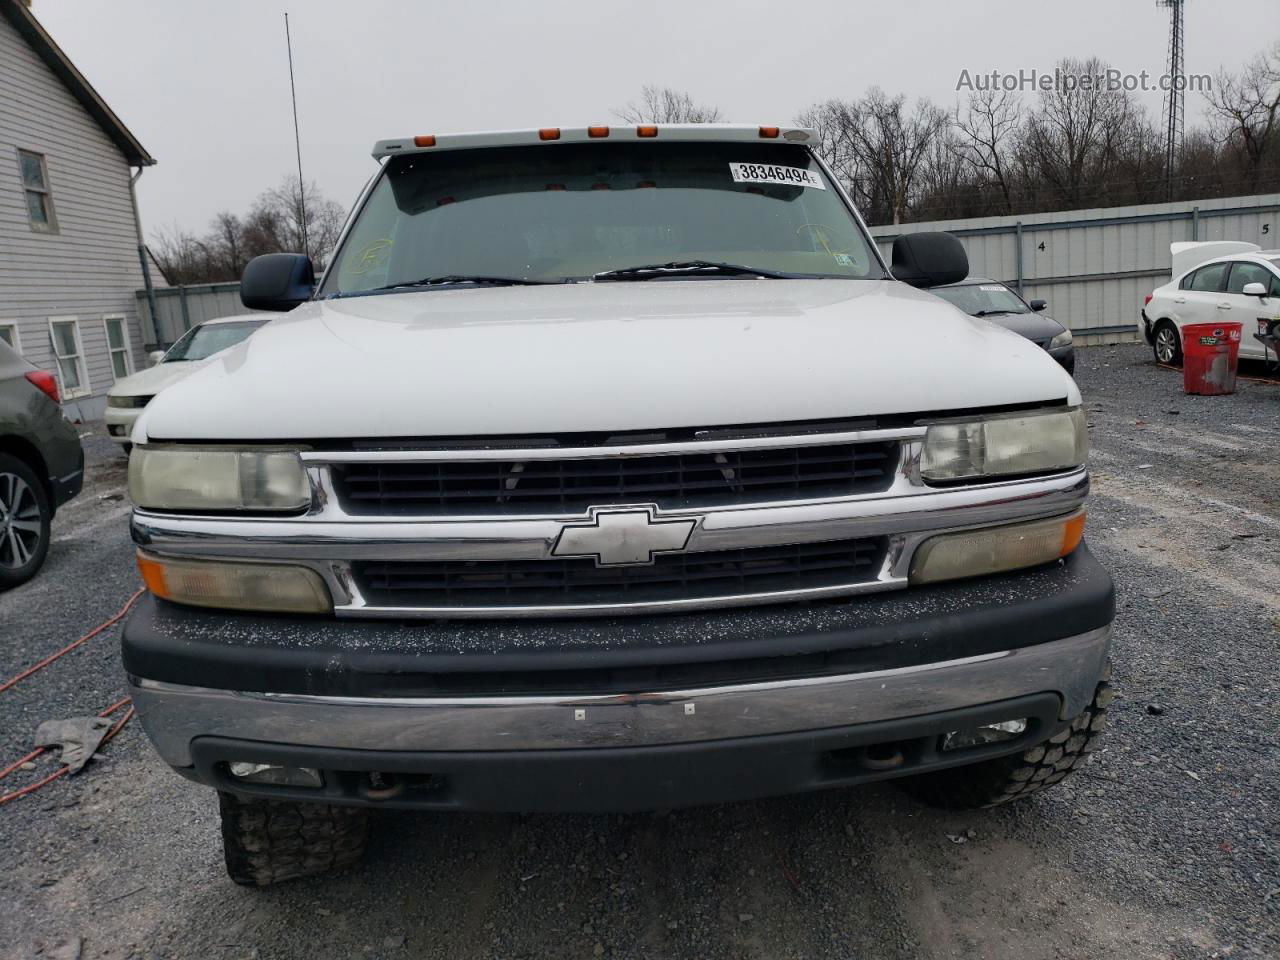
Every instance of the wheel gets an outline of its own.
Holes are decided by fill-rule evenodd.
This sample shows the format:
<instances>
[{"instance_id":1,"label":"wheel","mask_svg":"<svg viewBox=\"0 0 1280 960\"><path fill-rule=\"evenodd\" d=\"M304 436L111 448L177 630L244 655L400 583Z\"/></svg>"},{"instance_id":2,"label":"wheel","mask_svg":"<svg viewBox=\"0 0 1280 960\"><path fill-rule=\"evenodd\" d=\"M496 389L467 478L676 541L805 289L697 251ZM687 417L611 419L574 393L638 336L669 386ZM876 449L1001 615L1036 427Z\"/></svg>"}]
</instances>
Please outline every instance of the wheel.
<instances>
[{"instance_id":1,"label":"wheel","mask_svg":"<svg viewBox=\"0 0 1280 960\"><path fill-rule=\"evenodd\" d=\"M265 886L281 881L340 870L354 865L363 856L368 834L368 810L315 803L247 798L220 791L219 802L224 853L227 871L233 881L244 886Z\"/></svg>"},{"instance_id":2,"label":"wheel","mask_svg":"<svg viewBox=\"0 0 1280 960\"><path fill-rule=\"evenodd\" d=\"M1168 320L1161 320L1155 325L1153 337L1153 352L1157 363L1175 366L1181 366L1183 358L1179 332L1174 324Z\"/></svg>"},{"instance_id":3,"label":"wheel","mask_svg":"<svg viewBox=\"0 0 1280 960\"><path fill-rule=\"evenodd\" d=\"M52 507L46 491L37 475L25 462L7 454L0 453L0 591L14 587L30 579L43 564L49 547Z\"/></svg>"},{"instance_id":4,"label":"wheel","mask_svg":"<svg viewBox=\"0 0 1280 960\"><path fill-rule=\"evenodd\" d=\"M900 781L903 788L931 805L952 809L974 809L996 806L1031 795L1061 781L1087 761L1089 754L1097 748L1104 732L1107 708L1114 696L1105 678L1098 686L1091 703L1067 728L1045 741L1022 753L912 777Z\"/></svg>"}]
</instances>

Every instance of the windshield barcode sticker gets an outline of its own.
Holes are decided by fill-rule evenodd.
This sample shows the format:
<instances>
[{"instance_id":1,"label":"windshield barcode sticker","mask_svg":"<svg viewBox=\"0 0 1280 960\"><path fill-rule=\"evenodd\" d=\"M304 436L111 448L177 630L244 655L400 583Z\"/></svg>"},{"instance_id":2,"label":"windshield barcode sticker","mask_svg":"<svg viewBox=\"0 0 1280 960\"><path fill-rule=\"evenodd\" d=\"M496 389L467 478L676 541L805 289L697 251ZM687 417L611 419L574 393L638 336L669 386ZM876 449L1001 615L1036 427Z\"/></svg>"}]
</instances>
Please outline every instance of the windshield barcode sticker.
<instances>
[{"instance_id":1,"label":"windshield barcode sticker","mask_svg":"<svg viewBox=\"0 0 1280 960\"><path fill-rule=\"evenodd\" d=\"M734 182L765 183L809 187L825 189L825 185L818 174L805 168L753 163L729 163Z\"/></svg>"}]
</instances>

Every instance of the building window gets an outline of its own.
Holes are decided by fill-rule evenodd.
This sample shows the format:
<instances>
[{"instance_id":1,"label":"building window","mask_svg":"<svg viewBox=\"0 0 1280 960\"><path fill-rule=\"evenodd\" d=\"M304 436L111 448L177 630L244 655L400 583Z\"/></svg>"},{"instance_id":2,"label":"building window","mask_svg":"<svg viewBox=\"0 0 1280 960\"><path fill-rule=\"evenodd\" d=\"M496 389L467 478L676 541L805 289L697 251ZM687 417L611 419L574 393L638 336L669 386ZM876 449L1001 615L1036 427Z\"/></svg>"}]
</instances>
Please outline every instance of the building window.
<instances>
[{"instance_id":1,"label":"building window","mask_svg":"<svg viewBox=\"0 0 1280 960\"><path fill-rule=\"evenodd\" d=\"M80 397L89 394L90 390L78 325L76 318L50 318L50 330L53 349L58 367L58 378L60 382L61 394L64 399Z\"/></svg>"},{"instance_id":2,"label":"building window","mask_svg":"<svg viewBox=\"0 0 1280 960\"><path fill-rule=\"evenodd\" d=\"M21 346L17 324L12 322L0 322L0 340L17 352L21 354Z\"/></svg>"},{"instance_id":3,"label":"building window","mask_svg":"<svg viewBox=\"0 0 1280 960\"><path fill-rule=\"evenodd\" d=\"M44 155L19 149L18 153L20 170L30 225L33 230L44 232L57 232L57 226Z\"/></svg>"},{"instance_id":4,"label":"building window","mask_svg":"<svg viewBox=\"0 0 1280 960\"><path fill-rule=\"evenodd\" d=\"M133 374L131 348L125 317L117 315L104 317L106 329L108 348L111 360L114 379L118 380Z\"/></svg>"}]
</instances>

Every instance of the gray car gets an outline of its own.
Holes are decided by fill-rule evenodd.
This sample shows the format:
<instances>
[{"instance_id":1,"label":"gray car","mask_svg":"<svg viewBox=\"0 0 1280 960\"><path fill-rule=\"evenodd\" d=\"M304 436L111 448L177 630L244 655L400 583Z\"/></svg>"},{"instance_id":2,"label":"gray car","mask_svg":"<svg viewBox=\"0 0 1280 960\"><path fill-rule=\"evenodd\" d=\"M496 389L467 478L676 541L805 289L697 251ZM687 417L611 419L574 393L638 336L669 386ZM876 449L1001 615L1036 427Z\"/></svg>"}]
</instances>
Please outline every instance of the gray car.
<instances>
[{"instance_id":1,"label":"gray car","mask_svg":"<svg viewBox=\"0 0 1280 960\"><path fill-rule=\"evenodd\" d=\"M946 300L970 315L986 319L1005 327L1040 345L1070 373L1074 373L1075 360L1072 334L1063 324L1041 313L1048 306L1044 300L1026 301L1010 287L999 281L972 276L957 284L932 288L930 292Z\"/></svg>"},{"instance_id":2,"label":"gray car","mask_svg":"<svg viewBox=\"0 0 1280 960\"><path fill-rule=\"evenodd\" d=\"M65 418L60 408L57 383L51 374L38 370L0 340L0 591L19 585L34 576L43 563L49 547L51 522L56 509L79 493L83 483L84 457L76 428Z\"/></svg>"}]
</instances>

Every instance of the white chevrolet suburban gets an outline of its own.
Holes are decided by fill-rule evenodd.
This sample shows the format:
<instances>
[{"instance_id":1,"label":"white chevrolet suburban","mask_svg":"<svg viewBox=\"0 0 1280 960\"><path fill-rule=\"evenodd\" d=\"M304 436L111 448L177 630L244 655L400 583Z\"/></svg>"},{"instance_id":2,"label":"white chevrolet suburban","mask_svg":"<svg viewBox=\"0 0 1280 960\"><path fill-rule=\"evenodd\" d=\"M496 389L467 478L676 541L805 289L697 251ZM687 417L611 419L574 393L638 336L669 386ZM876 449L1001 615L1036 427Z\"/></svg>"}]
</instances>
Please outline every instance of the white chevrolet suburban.
<instances>
[{"instance_id":1,"label":"white chevrolet suburban","mask_svg":"<svg viewBox=\"0 0 1280 960\"><path fill-rule=\"evenodd\" d=\"M1083 543L1087 434L1077 385L1042 348L922 291L966 276L964 249L944 233L900 237L887 265L805 128L644 125L418 137L377 143L381 168L364 191L318 284L306 256L275 254L251 262L241 284L246 306L287 312L149 404L135 427L129 477L139 566L149 590L123 631L123 659L141 721L162 758L180 773L219 791L228 872L238 883L261 884L351 864L363 850L369 809L587 811L667 808L838 787L896 776L924 799L955 807L1006 803L1064 779L1093 749L1104 726L1114 585Z\"/></svg>"}]
</instances>

